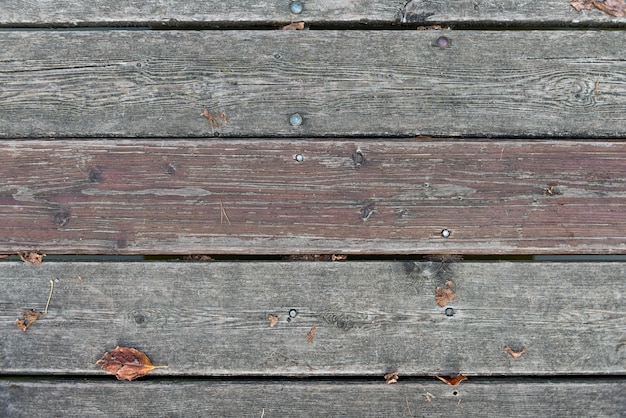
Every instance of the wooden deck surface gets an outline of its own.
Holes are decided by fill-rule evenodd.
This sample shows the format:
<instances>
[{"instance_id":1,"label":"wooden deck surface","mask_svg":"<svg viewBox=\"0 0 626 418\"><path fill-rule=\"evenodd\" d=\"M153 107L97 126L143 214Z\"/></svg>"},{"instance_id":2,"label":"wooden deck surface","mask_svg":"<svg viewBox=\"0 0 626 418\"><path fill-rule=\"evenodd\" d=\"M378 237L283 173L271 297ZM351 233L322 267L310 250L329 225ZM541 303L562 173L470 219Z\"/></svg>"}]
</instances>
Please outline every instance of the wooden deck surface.
<instances>
[{"instance_id":1,"label":"wooden deck surface","mask_svg":"<svg viewBox=\"0 0 626 418\"><path fill-rule=\"evenodd\" d=\"M0 242L0 254L32 249L46 253L202 254L207 253L283 254L298 253L403 254L438 253L491 254L586 253L626 253L626 169L626 143L619 141L606 142L558 141L463 141L417 139L409 141L360 139L356 140L223 140L167 141L107 140L3 141L0 145L0 161L3 183L0 187L0 229L7 238ZM450 231L450 237L442 237L443 229Z\"/></svg>"},{"instance_id":2,"label":"wooden deck surface","mask_svg":"<svg viewBox=\"0 0 626 418\"><path fill-rule=\"evenodd\" d=\"M5 31L0 33L0 86L0 138L62 137L278 137L403 136L614 138L626 135L626 69L623 64L623 33L619 31L407 31ZM301 114L302 124L294 127L288 122L293 113ZM199 115L206 109L208 113L225 117L211 122ZM437 39L446 35L450 47L438 48Z\"/></svg>"},{"instance_id":3,"label":"wooden deck surface","mask_svg":"<svg viewBox=\"0 0 626 418\"><path fill-rule=\"evenodd\" d=\"M134 347L147 353L154 363L168 365L167 369L153 371L153 375L184 376L381 376L396 370L403 376L467 375L471 376L514 376L609 375L626 373L626 313L622 306L622 296L626 291L626 263L430 262L345 262L85 263L45 263L35 267L16 262L0 264L5 292L1 321L7 331L1 345L0 369L11 374L104 375L95 364L104 352L118 345ZM23 309L43 311L52 279L57 281L48 314L23 333L13 324ZM437 288L451 290L455 299L436 302ZM516 360L504 349L526 352ZM307 341L307 335L314 325L317 329L313 342ZM278 316L278 323L271 328L268 315Z\"/></svg>"},{"instance_id":4,"label":"wooden deck surface","mask_svg":"<svg viewBox=\"0 0 626 418\"><path fill-rule=\"evenodd\" d=\"M291 1L226 2L211 0L197 3L156 0L93 2L4 0L0 10L0 417L77 416L498 416L626 416L625 262L533 262L533 255L626 255L626 74L623 49L626 17L613 17L599 9L576 11L568 0L301 1L303 11L294 14ZM118 345L139 349L164 368L133 382L118 382L95 363ZM15 323L27 309L46 313L24 332ZM47 253L41 266L19 261L16 252ZM469 379L452 387L436 378L461 374ZM304 30L279 30L291 22L304 22ZM398 383L386 384L385 374L398 372ZM99 261L79 261L82 254Z\"/></svg>"}]
</instances>

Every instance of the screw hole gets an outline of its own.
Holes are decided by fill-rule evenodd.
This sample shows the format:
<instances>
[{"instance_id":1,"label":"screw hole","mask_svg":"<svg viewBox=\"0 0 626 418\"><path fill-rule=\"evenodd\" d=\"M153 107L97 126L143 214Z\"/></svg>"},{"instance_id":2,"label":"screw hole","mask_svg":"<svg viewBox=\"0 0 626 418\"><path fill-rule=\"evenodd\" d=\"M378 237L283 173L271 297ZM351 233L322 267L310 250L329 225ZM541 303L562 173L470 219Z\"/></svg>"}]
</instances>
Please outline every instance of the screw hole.
<instances>
[{"instance_id":1,"label":"screw hole","mask_svg":"<svg viewBox=\"0 0 626 418\"><path fill-rule=\"evenodd\" d=\"M459 392L455 390L456 391L454 391L451 393L455 396L458 396Z\"/></svg>"},{"instance_id":2,"label":"screw hole","mask_svg":"<svg viewBox=\"0 0 626 418\"><path fill-rule=\"evenodd\" d=\"M362 153L361 150L358 150L353 153L352 158L356 167L358 168L359 167L365 163L365 158Z\"/></svg>"}]
</instances>

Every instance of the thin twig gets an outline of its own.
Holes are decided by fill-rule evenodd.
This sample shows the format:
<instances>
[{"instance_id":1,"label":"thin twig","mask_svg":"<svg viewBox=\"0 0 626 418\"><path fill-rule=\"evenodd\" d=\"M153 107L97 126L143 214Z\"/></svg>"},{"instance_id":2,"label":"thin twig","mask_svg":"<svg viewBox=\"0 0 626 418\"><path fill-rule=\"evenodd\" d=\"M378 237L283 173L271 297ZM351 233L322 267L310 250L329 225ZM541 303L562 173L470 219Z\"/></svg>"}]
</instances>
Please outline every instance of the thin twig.
<instances>
[{"instance_id":1,"label":"thin twig","mask_svg":"<svg viewBox=\"0 0 626 418\"><path fill-rule=\"evenodd\" d=\"M220 222L222 225L224 217L226 219L229 225L231 225L231 223L227 214L224 208L223 203L221 197L220 200L220 212L221 210L220 217Z\"/></svg>"},{"instance_id":2,"label":"thin twig","mask_svg":"<svg viewBox=\"0 0 626 418\"><path fill-rule=\"evenodd\" d=\"M44 312L44 314L46 314L48 313L48 309L51 299L53 293L54 285L54 281L52 280L50 280L50 290L49 295Z\"/></svg>"}]
</instances>

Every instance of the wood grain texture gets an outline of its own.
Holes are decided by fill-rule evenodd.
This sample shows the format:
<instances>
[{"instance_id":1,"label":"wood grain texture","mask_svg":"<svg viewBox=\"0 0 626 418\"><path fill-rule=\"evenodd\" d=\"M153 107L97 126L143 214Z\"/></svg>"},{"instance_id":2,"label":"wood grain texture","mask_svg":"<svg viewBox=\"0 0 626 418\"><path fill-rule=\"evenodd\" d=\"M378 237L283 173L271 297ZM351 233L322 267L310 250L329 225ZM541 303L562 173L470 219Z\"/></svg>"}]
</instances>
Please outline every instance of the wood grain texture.
<instances>
[{"instance_id":1,"label":"wood grain texture","mask_svg":"<svg viewBox=\"0 0 626 418\"><path fill-rule=\"evenodd\" d=\"M594 379L537 381L529 380L511 381L494 379L477 382L468 381L455 388L436 382L418 381L401 381L396 385L385 385L383 379L379 383L352 381L345 382L275 381L239 381L230 383L209 381L185 381L135 382L123 385L116 382L63 380L53 381L30 379L0 379L0 397L4 402L5 416L34 418L47 417L61 411L65 417L162 416L274 417L295 416L327 417L344 416L377 417L386 416L487 416L530 417L543 416L548 412L552 416L623 417L624 407L623 395L626 385L623 379Z\"/></svg>"},{"instance_id":2,"label":"wood grain texture","mask_svg":"<svg viewBox=\"0 0 626 418\"><path fill-rule=\"evenodd\" d=\"M195 25L201 27L225 27L234 25L257 24L269 25L286 23L295 20L303 20L312 25L333 25L350 24L362 26L373 25L400 25L413 26L443 22L454 25L527 25L558 26L587 25L624 27L624 19L613 18L597 10L578 13L569 5L570 1L550 0L534 0L522 2L510 0L485 0L475 1L453 0L432 0L428 1L386 0L351 1L335 0L303 0L304 9L301 14L292 14L289 9L290 0L260 0L253 2L227 2L216 0L208 0L200 2L179 2L167 0L138 0L119 2L78 2L47 0L26 1L14 0L4 0L0 12L0 26L99 26L112 25L121 26L140 25L157 27L168 26Z\"/></svg>"},{"instance_id":3,"label":"wood grain texture","mask_svg":"<svg viewBox=\"0 0 626 418\"><path fill-rule=\"evenodd\" d=\"M626 288L626 263L585 263L375 262L339 262L95 263L44 263L38 267L10 261L0 263L2 282L0 369L4 374L52 374L105 375L95 363L104 353L119 345L143 350L155 364L169 367L153 371L149 376L380 376L395 370L402 376L466 375L471 377L496 375L521 376L589 375L596 374L626 375L626 313L622 304ZM48 315L23 332L13 324L23 309L44 310L51 279L57 279ZM441 307L435 301L436 288L451 288L457 297ZM307 335L315 324L316 334L313 343L307 342ZM270 328L269 314L279 316L278 324ZM504 350L525 351L517 360ZM297 315L288 321L290 309L296 309ZM445 315L447 307L455 310L452 316Z\"/></svg>"},{"instance_id":4,"label":"wood grain texture","mask_svg":"<svg viewBox=\"0 0 626 418\"><path fill-rule=\"evenodd\" d=\"M50 137L205 137L217 134L230 137L383 136L408 136L565 137L612 138L626 136L626 68L623 63L622 31L371 31L107 31L8 31L0 33L0 136L6 138ZM199 114L206 108L211 113L224 113L229 122L213 126ZM444 33L452 45L446 49L437 48L436 41ZM290 125L289 116L298 111L304 122L296 127Z\"/></svg>"},{"instance_id":5,"label":"wood grain texture","mask_svg":"<svg viewBox=\"0 0 626 418\"><path fill-rule=\"evenodd\" d=\"M0 254L34 249L49 254L219 254L301 254L324 253L385 254L461 253L465 254L626 253L626 142L542 141L456 141L433 140L393 141L363 140L274 140L102 141L59 140L2 141L0 152ZM442 237L443 228L452 232L449 238Z\"/></svg>"}]
</instances>

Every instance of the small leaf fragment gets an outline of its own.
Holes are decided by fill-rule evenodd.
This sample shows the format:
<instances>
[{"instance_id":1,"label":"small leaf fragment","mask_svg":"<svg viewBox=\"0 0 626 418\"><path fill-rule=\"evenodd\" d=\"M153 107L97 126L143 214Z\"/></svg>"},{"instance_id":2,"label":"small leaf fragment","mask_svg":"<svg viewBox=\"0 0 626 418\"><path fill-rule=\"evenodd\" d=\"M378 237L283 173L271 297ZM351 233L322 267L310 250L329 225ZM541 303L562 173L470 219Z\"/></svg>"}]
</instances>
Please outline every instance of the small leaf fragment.
<instances>
[{"instance_id":1,"label":"small leaf fragment","mask_svg":"<svg viewBox=\"0 0 626 418\"><path fill-rule=\"evenodd\" d=\"M578 11L587 10L591 10L595 7L593 3L593 0L575 0L570 3L570 5Z\"/></svg>"},{"instance_id":2,"label":"small leaf fragment","mask_svg":"<svg viewBox=\"0 0 626 418\"><path fill-rule=\"evenodd\" d=\"M277 315L273 315L271 313L268 317L269 323L271 328L275 327L279 321L279 317Z\"/></svg>"},{"instance_id":3,"label":"small leaf fragment","mask_svg":"<svg viewBox=\"0 0 626 418\"><path fill-rule=\"evenodd\" d=\"M212 129L215 128L221 128L223 124L228 123L228 118L224 112L210 113L206 107L200 115L201 116L205 117L208 121Z\"/></svg>"},{"instance_id":4,"label":"small leaf fragment","mask_svg":"<svg viewBox=\"0 0 626 418\"><path fill-rule=\"evenodd\" d=\"M507 346L505 346L504 349L504 351L510 354L514 359L519 359L525 352L526 354L526 349L524 346L521 351L516 351Z\"/></svg>"},{"instance_id":5,"label":"small leaf fragment","mask_svg":"<svg viewBox=\"0 0 626 418\"><path fill-rule=\"evenodd\" d=\"M462 382L463 381L467 380L469 379L465 376L461 374L458 375L453 377L448 377L434 376L438 379L452 386L456 386Z\"/></svg>"},{"instance_id":6,"label":"small leaf fragment","mask_svg":"<svg viewBox=\"0 0 626 418\"><path fill-rule=\"evenodd\" d=\"M294 22L290 24L286 25L282 27L282 30L302 30L305 28L305 24L304 21L300 21L302 22Z\"/></svg>"},{"instance_id":7,"label":"small leaf fragment","mask_svg":"<svg viewBox=\"0 0 626 418\"><path fill-rule=\"evenodd\" d=\"M386 384L390 384L397 383L399 376L397 371L394 372L388 373L384 375L385 381L386 379Z\"/></svg>"},{"instance_id":8,"label":"small leaf fragment","mask_svg":"<svg viewBox=\"0 0 626 418\"><path fill-rule=\"evenodd\" d=\"M22 319L16 319L15 324L18 328L22 329L23 332L26 332L28 328L44 315L44 313L37 311L33 309L25 310L21 313Z\"/></svg>"},{"instance_id":9,"label":"small leaf fragment","mask_svg":"<svg viewBox=\"0 0 626 418\"><path fill-rule=\"evenodd\" d=\"M34 265L41 265L43 261L43 256L44 258L45 254L41 254L34 252L17 252L18 256L25 262Z\"/></svg>"},{"instance_id":10,"label":"small leaf fragment","mask_svg":"<svg viewBox=\"0 0 626 418\"><path fill-rule=\"evenodd\" d=\"M600 10L606 13L616 17L622 17L626 16L626 3L622 0L604 0L603 2L593 1L593 5Z\"/></svg>"},{"instance_id":11,"label":"small leaf fragment","mask_svg":"<svg viewBox=\"0 0 626 418\"><path fill-rule=\"evenodd\" d=\"M456 295L452 289L448 287L444 288L437 286L435 294L435 300L437 304L441 307L445 307L448 303L456 298Z\"/></svg>"},{"instance_id":12,"label":"small leaf fragment","mask_svg":"<svg viewBox=\"0 0 626 418\"><path fill-rule=\"evenodd\" d=\"M168 366L154 366L146 355L146 354L133 348L123 347L118 346L110 352L106 352L103 356L96 364L101 366L102 370L110 374L114 374L118 380L126 380L131 381L137 378L144 376L156 368L165 368Z\"/></svg>"},{"instance_id":13,"label":"small leaf fragment","mask_svg":"<svg viewBox=\"0 0 626 418\"><path fill-rule=\"evenodd\" d=\"M313 343L316 333L316 325L313 325L311 329L307 334L306 339L309 344Z\"/></svg>"}]
</instances>

